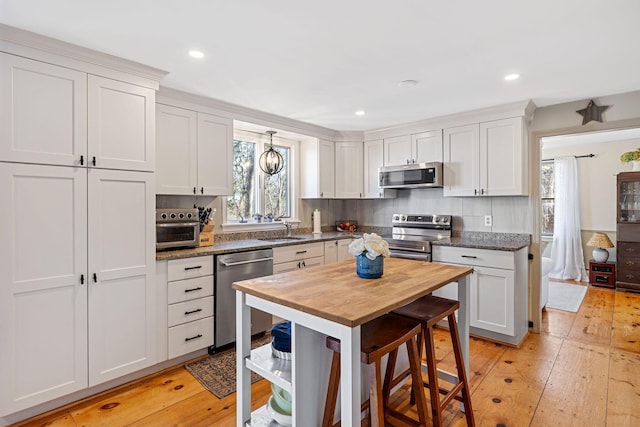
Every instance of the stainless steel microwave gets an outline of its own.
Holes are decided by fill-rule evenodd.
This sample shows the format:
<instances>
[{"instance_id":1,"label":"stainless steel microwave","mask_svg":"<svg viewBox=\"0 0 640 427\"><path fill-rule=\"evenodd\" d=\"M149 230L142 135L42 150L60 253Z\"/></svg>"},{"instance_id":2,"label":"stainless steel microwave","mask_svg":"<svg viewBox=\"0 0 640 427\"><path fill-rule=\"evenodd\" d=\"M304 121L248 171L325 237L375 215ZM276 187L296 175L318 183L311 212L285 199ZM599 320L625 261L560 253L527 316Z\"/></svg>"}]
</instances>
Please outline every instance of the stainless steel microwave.
<instances>
[{"instance_id":1,"label":"stainless steel microwave","mask_svg":"<svg viewBox=\"0 0 640 427\"><path fill-rule=\"evenodd\" d=\"M442 162L434 162L430 163L419 163L395 166L390 166L379 168L379 188L416 188L439 187L443 187L443 166Z\"/></svg>"}]
</instances>

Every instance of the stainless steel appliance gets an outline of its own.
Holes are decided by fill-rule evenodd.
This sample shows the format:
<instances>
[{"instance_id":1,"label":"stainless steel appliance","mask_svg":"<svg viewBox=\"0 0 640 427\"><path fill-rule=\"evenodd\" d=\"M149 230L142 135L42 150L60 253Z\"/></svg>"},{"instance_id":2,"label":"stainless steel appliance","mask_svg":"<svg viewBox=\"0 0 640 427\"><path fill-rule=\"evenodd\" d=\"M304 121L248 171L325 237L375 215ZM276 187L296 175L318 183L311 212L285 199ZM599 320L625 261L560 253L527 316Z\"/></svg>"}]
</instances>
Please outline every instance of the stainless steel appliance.
<instances>
[{"instance_id":1,"label":"stainless steel appliance","mask_svg":"<svg viewBox=\"0 0 640 427\"><path fill-rule=\"evenodd\" d=\"M431 163L419 163L394 166L387 166L379 169L379 188L417 188L442 187L443 183L443 164L439 162Z\"/></svg>"},{"instance_id":2,"label":"stainless steel appliance","mask_svg":"<svg viewBox=\"0 0 640 427\"><path fill-rule=\"evenodd\" d=\"M232 288L233 282L266 276L273 274L273 249L263 249L216 256L215 279L215 310L214 317L215 329L214 340L216 349L235 341L236 324L235 297L235 292ZM272 315L258 310L252 308L251 317L251 335L269 330L272 326Z\"/></svg>"},{"instance_id":3,"label":"stainless steel appliance","mask_svg":"<svg viewBox=\"0 0 640 427\"><path fill-rule=\"evenodd\" d=\"M386 235L381 237L388 242L392 258L393 257L422 260L431 262L431 242L437 240L450 239L452 231L452 215L438 215L426 214L422 215L404 214L393 214L392 219L392 235Z\"/></svg>"},{"instance_id":4,"label":"stainless steel appliance","mask_svg":"<svg viewBox=\"0 0 640 427\"><path fill-rule=\"evenodd\" d=\"M188 247L197 247L199 243L200 226L198 209L156 209L156 250Z\"/></svg>"}]
</instances>

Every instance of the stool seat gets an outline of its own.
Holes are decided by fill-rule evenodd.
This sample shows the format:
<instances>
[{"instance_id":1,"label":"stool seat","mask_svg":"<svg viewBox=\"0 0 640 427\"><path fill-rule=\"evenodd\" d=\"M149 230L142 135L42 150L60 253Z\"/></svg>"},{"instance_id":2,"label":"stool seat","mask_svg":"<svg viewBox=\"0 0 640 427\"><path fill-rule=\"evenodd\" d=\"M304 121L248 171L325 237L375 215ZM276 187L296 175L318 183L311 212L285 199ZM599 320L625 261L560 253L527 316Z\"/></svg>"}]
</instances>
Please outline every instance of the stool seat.
<instances>
[{"instance_id":1,"label":"stool seat","mask_svg":"<svg viewBox=\"0 0 640 427\"><path fill-rule=\"evenodd\" d=\"M410 367L408 371L412 378L416 379L413 383L418 406L419 425L427 425L427 413L426 400L421 382L420 361L418 346L418 338L421 334L422 326L420 321L396 314L386 314L371 321L361 325L361 362L368 366L369 380L369 399L361 405L361 411L370 408L370 426L384 426L384 414L392 415L408 423L418 424L416 421L392 409L387 406L390 389L390 374L397 358L397 352L400 346L406 344ZM333 421L338 393L340 373L340 340L333 337L327 337L326 346L333 351L329 382L322 427L334 426ZM381 378L381 358L389 354L384 384Z\"/></svg>"},{"instance_id":2,"label":"stool seat","mask_svg":"<svg viewBox=\"0 0 640 427\"><path fill-rule=\"evenodd\" d=\"M459 302L452 300L431 295L430 294L392 312L421 322L422 329L418 341L424 341L428 378L428 382L423 382L424 387L429 388L433 421L432 426L442 426L443 420L443 413L450 402L454 399L463 403L465 408L465 415L468 426L475 426L470 397L470 391L463 359L455 315L455 311L459 308ZM458 382L449 390L440 387L436 367L436 359L433 329L437 323L446 318L448 322L456 365ZM393 378L393 372L388 373L391 377L390 384L391 388L401 382L411 374L408 369ZM422 355L422 344L419 344L419 355ZM411 404L414 402L414 392L412 392ZM441 401L440 394L445 395Z\"/></svg>"}]
</instances>

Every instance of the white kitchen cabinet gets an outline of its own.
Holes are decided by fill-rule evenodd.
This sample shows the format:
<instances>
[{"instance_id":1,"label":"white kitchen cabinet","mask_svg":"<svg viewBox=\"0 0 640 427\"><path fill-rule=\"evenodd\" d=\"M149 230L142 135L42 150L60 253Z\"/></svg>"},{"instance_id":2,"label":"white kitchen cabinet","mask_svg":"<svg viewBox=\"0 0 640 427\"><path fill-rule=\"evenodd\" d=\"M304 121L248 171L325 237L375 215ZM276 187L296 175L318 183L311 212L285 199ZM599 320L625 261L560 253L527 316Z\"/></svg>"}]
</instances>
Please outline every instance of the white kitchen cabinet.
<instances>
[{"instance_id":1,"label":"white kitchen cabinet","mask_svg":"<svg viewBox=\"0 0 640 427\"><path fill-rule=\"evenodd\" d=\"M0 133L3 143L0 149L0 160L68 166L85 166L126 170L155 171L155 127L154 114L155 90L33 60L1 53L0 58L0 86L7 95L0 98Z\"/></svg>"},{"instance_id":2,"label":"white kitchen cabinet","mask_svg":"<svg viewBox=\"0 0 640 427\"><path fill-rule=\"evenodd\" d=\"M154 172L155 168L155 90L98 76L88 75L88 161L91 166L103 168Z\"/></svg>"},{"instance_id":3,"label":"white kitchen cabinet","mask_svg":"<svg viewBox=\"0 0 640 427\"><path fill-rule=\"evenodd\" d=\"M364 173L364 178L363 182L364 186L363 193L363 198L392 198L396 197L396 189L383 189L379 188L379 170L384 164L384 147L383 140L365 141L363 148L364 152L364 163L363 167Z\"/></svg>"},{"instance_id":4,"label":"white kitchen cabinet","mask_svg":"<svg viewBox=\"0 0 640 427\"><path fill-rule=\"evenodd\" d=\"M324 264L327 264L342 261L353 257L349 252L348 248L353 239L338 239L336 240L325 241L324 245Z\"/></svg>"},{"instance_id":5,"label":"white kitchen cabinet","mask_svg":"<svg viewBox=\"0 0 640 427\"><path fill-rule=\"evenodd\" d=\"M336 188L335 195L336 198L363 198L363 142L339 142L335 144L335 184Z\"/></svg>"},{"instance_id":6,"label":"white kitchen cabinet","mask_svg":"<svg viewBox=\"0 0 640 427\"><path fill-rule=\"evenodd\" d=\"M528 194L528 175L526 138L522 116L507 119L444 129L444 196L511 196Z\"/></svg>"},{"instance_id":7,"label":"white kitchen cabinet","mask_svg":"<svg viewBox=\"0 0 640 427\"><path fill-rule=\"evenodd\" d=\"M5 201L0 209L0 222L5 242L0 247L0 282L0 316L4 332L0 336L0 371L8 386L0 390L0 414L8 414L140 369L156 362L155 303L155 249L153 215L155 205L152 174L146 173L12 163L0 163L0 196Z\"/></svg>"},{"instance_id":8,"label":"white kitchen cabinet","mask_svg":"<svg viewBox=\"0 0 640 427\"><path fill-rule=\"evenodd\" d=\"M171 195L229 195L232 190L232 177L233 125L232 120L165 104L156 104L157 122L157 193Z\"/></svg>"},{"instance_id":9,"label":"white kitchen cabinet","mask_svg":"<svg viewBox=\"0 0 640 427\"><path fill-rule=\"evenodd\" d=\"M168 330L168 358L172 358L214 345L214 287L213 256L206 256L172 260L168 260L168 288L167 292Z\"/></svg>"},{"instance_id":10,"label":"white kitchen cabinet","mask_svg":"<svg viewBox=\"0 0 640 427\"><path fill-rule=\"evenodd\" d=\"M80 158L87 159L87 74L82 72L4 53L0 53L0 95L0 160L10 161L71 166L80 164Z\"/></svg>"},{"instance_id":11,"label":"white kitchen cabinet","mask_svg":"<svg viewBox=\"0 0 640 427\"><path fill-rule=\"evenodd\" d=\"M334 198L336 189L336 176L335 143L324 139L319 139L315 141L306 141L301 144L301 153L300 157L302 174L301 175L301 198Z\"/></svg>"},{"instance_id":12,"label":"white kitchen cabinet","mask_svg":"<svg viewBox=\"0 0 640 427\"><path fill-rule=\"evenodd\" d=\"M317 265L321 265L325 263L325 246L324 242L314 242L273 248L273 255L274 261L273 270L274 274L277 274Z\"/></svg>"},{"instance_id":13,"label":"white kitchen cabinet","mask_svg":"<svg viewBox=\"0 0 640 427\"><path fill-rule=\"evenodd\" d=\"M470 277L470 329L472 334L515 345L519 344L528 330L528 278L527 247L516 251L505 251L433 245L432 251L433 261L473 267L474 271ZM435 295L456 300L458 295L454 291L454 282L432 293Z\"/></svg>"},{"instance_id":14,"label":"white kitchen cabinet","mask_svg":"<svg viewBox=\"0 0 640 427\"><path fill-rule=\"evenodd\" d=\"M433 130L435 131L422 132L417 134L397 136L384 139L384 166L395 166L414 163L439 162L443 162L443 143L442 130Z\"/></svg>"}]
</instances>

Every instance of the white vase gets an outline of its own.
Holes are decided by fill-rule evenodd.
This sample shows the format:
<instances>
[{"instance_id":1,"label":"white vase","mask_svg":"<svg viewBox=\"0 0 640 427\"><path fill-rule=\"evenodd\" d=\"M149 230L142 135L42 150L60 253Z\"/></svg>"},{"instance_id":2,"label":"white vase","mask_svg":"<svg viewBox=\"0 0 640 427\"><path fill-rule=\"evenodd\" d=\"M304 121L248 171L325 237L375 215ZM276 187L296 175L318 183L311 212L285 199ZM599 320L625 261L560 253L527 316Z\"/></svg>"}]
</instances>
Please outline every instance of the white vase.
<instances>
[{"instance_id":1,"label":"white vase","mask_svg":"<svg viewBox=\"0 0 640 427\"><path fill-rule=\"evenodd\" d=\"M640 171L640 161L633 160L632 162L631 160L632 166L632 171Z\"/></svg>"}]
</instances>

